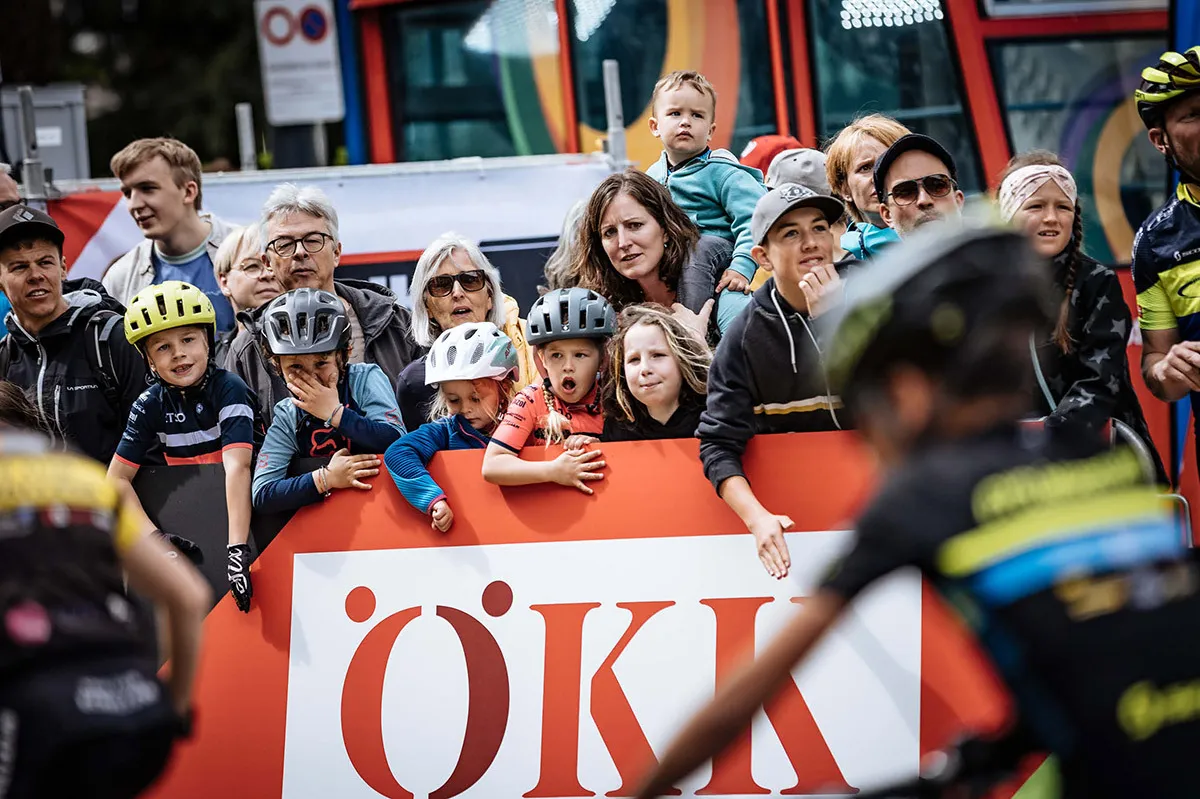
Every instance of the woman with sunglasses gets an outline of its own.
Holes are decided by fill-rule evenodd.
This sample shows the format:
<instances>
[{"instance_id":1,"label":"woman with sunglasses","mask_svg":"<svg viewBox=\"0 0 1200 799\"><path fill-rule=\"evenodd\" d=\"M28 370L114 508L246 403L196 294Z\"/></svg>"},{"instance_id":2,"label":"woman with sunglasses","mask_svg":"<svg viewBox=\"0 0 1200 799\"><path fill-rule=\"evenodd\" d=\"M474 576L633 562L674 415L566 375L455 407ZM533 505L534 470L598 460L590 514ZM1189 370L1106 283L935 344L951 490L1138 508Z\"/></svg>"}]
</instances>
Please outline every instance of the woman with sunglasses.
<instances>
[{"instance_id":1,"label":"woman with sunglasses","mask_svg":"<svg viewBox=\"0 0 1200 799\"><path fill-rule=\"evenodd\" d=\"M1148 428L1130 377L1126 349L1133 322L1116 273L1084 254L1082 214L1075 179L1054 153L1039 149L1015 156L1003 171L998 196L1002 217L1020 228L1052 269L1059 307L1054 330L1049 339L1029 343L1036 348L1035 371L1039 388L1034 394L1039 415L1045 416L1047 427L1081 429L1097 436L1107 432L1110 419L1120 422L1142 439L1153 461L1159 483L1169 482L1149 436Z\"/></svg>"},{"instance_id":2,"label":"woman with sunglasses","mask_svg":"<svg viewBox=\"0 0 1200 799\"><path fill-rule=\"evenodd\" d=\"M666 188L639 170L632 168L605 178L590 196L579 231L575 268L581 285L605 297L618 312L631 305L648 302L664 305L699 338L714 340L721 334L716 330L714 289L723 266L706 264L692 258L700 233L687 215L675 204Z\"/></svg>"},{"instance_id":3,"label":"woman with sunglasses","mask_svg":"<svg viewBox=\"0 0 1200 799\"><path fill-rule=\"evenodd\" d=\"M429 348L443 331L468 323L493 322L512 342L518 354L521 383L533 383L538 375L526 340L525 323L520 317L516 300L502 293L499 273L474 242L455 233L445 233L433 241L422 254L414 270L413 283L413 338L420 347ZM400 375L397 386L397 400L407 429L413 430L428 422L436 388L426 385L426 357L422 356L408 365Z\"/></svg>"}]
</instances>

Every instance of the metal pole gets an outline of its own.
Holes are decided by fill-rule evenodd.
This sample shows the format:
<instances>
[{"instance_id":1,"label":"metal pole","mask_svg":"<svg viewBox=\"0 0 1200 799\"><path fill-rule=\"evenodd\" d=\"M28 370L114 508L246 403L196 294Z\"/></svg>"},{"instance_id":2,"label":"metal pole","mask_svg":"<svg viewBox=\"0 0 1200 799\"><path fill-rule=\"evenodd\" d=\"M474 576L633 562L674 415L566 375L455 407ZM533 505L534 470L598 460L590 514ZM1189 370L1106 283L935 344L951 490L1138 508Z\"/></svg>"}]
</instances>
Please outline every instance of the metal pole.
<instances>
[{"instance_id":1,"label":"metal pole","mask_svg":"<svg viewBox=\"0 0 1200 799\"><path fill-rule=\"evenodd\" d=\"M315 162L315 166L321 167L328 166L329 161L328 154L328 145L325 126L323 122L318 122L313 125L313 149Z\"/></svg>"},{"instance_id":2,"label":"metal pole","mask_svg":"<svg viewBox=\"0 0 1200 799\"><path fill-rule=\"evenodd\" d=\"M618 61L611 59L605 59L602 64L605 102L607 119L607 133L608 153L613 170L620 171L628 166L625 125L621 99Z\"/></svg>"},{"instance_id":3,"label":"metal pole","mask_svg":"<svg viewBox=\"0 0 1200 799\"><path fill-rule=\"evenodd\" d=\"M26 200L32 205L43 210L46 206L47 194L44 168L39 156L32 86L22 86L18 88L20 122L24 147L24 155L21 165L22 181L24 185Z\"/></svg>"},{"instance_id":4,"label":"metal pole","mask_svg":"<svg viewBox=\"0 0 1200 799\"><path fill-rule=\"evenodd\" d=\"M257 162L254 135L254 124L251 103L237 103L235 107L235 116L237 125L240 162L241 171L257 171Z\"/></svg>"}]
</instances>

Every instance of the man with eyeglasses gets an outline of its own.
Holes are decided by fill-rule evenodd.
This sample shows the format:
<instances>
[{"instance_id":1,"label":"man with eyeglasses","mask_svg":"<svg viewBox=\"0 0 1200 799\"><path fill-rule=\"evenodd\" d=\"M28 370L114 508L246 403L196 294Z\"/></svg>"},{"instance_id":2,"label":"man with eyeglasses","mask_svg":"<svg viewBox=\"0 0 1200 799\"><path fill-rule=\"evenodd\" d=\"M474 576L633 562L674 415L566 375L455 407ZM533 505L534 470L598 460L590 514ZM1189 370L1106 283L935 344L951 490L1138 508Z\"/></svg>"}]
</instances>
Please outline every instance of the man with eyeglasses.
<instances>
[{"instance_id":1,"label":"man with eyeglasses","mask_svg":"<svg viewBox=\"0 0 1200 799\"><path fill-rule=\"evenodd\" d=\"M394 294L386 287L372 282L348 279L333 279L343 249L338 234L338 216L328 196L316 186L278 185L264 205L261 226L265 263L270 266L285 292L301 288L321 289L341 297L351 328L351 363L373 363L381 367L395 388L400 373L421 351L412 338L410 311L398 305ZM257 393L265 420L270 421L276 401L291 396L282 378L267 366L257 339L265 304L249 315L254 328L241 331L231 344L228 365Z\"/></svg>"},{"instance_id":2,"label":"man with eyeglasses","mask_svg":"<svg viewBox=\"0 0 1200 799\"><path fill-rule=\"evenodd\" d=\"M880 200L880 214L883 220L903 238L924 224L941 219L960 217L965 195L958 189L956 164L949 152L933 138L919 134L909 134L900 138L877 159L874 171L875 188Z\"/></svg>"}]
</instances>

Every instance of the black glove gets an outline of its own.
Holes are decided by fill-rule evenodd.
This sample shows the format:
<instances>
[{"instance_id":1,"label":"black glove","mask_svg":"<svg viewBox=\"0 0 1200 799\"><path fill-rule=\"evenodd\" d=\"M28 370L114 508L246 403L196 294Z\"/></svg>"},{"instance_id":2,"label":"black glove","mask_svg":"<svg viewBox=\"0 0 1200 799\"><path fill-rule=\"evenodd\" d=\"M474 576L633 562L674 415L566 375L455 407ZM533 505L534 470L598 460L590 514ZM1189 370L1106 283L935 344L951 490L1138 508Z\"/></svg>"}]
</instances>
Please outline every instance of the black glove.
<instances>
[{"instance_id":1,"label":"black glove","mask_svg":"<svg viewBox=\"0 0 1200 799\"><path fill-rule=\"evenodd\" d=\"M227 575L234 598L239 610L245 613L249 612L253 591L249 573L250 559L250 547L246 544L232 544L227 547Z\"/></svg>"},{"instance_id":2,"label":"black glove","mask_svg":"<svg viewBox=\"0 0 1200 799\"><path fill-rule=\"evenodd\" d=\"M203 564L204 559L202 550L196 543L188 539L171 534L167 534L160 530L155 530L156 534L163 538L163 539L186 557L193 565L198 567ZM175 551L168 553L168 557L178 557Z\"/></svg>"}]
</instances>

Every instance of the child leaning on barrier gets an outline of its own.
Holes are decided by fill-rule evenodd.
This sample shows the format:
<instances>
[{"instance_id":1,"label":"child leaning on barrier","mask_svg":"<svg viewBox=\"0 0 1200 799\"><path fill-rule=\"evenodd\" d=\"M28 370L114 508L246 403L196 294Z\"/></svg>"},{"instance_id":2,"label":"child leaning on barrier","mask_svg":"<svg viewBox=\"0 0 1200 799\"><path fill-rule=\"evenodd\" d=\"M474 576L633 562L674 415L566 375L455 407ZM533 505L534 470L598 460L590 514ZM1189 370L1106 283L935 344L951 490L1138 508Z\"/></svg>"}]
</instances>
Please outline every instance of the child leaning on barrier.
<instances>
[{"instance_id":1,"label":"child leaning on barrier","mask_svg":"<svg viewBox=\"0 0 1200 799\"><path fill-rule=\"evenodd\" d=\"M385 453L385 465L403 496L412 506L431 516L431 527L441 532L447 532L455 519L447 496L429 474L427 465L435 453L445 450L484 449L513 395L514 381L519 372L519 358L511 340L491 322L465 324L443 331L434 343L426 360L426 384L437 388L430 416L432 420L394 442Z\"/></svg>"},{"instance_id":2,"label":"child leaning on barrier","mask_svg":"<svg viewBox=\"0 0 1200 799\"><path fill-rule=\"evenodd\" d=\"M390 381L379 365L349 363L352 331L340 297L320 289L300 288L281 295L268 303L262 315L262 333L266 358L284 379L292 396L278 401L255 471L253 483L254 508L269 512L294 509L327 498L334 490L348 488L371 489L365 480L378 474L381 454L405 432ZM294 477L287 476L293 459L331 457L328 465Z\"/></svg>"},{"instance_id":3,"label":"child leaning on barrier","mask_svg":"<svg viewBox=\"0 0 1200 799\"><path fill-rule=\"evenodd\" d=\"M598 450L584 450L588 444L599 439L604 426L597 383L603 365L605 343L615 329L615 311L605 298L586 288L552 290L533 303L527 316L528 342L534 347L536 361L546 376L542 383L531 384L515 396L488 445L483 462L483 476L490 483L509 486L553 482L592 494L585 482L603 479L598 470L605 466ZM565 450L553 460L541 462L521 460L520 451L535 439L562 444Z\"/></svg>"},{"instance_id":4,"label":"child leaning on barrier","mask_svg":"<svg viewBox=\"0 0 1200 799\"><path fill-rule=\"evenodd\" d=\"M727 149L712 150L709 143L715 130L716 92L705 76L695 72L679 71L664 76L655 86L651 100L652 112L649 123L652 134L663 141L663 155L647 171L648 175L667 187L673 200L697 226L702 234L693 259L710 267L716 281L715 289L720 295L717 309L718 327L723 331L750 302L748 287L758 268L750 252L754 244L749 226L756 203L766 192L761 171L743 165Z\"/></svg>"},{"instance_id":5,"label":"child leaning on barrier","mask_svg":"<svg viewBox=\"0 0 1200 799\"><path fill-rule=\"evenodd\" d=\"M161 444L166 465L224 464L228 523L227 574L238 609L248 613L253 592L249 577L250 553L248 542L251 510L250 494L252 453L261 423L256 410L258 399L240 378L215 364L216 312L207 295L195 286L179 281L169 281L143 289L133 297L125 313L124 328L127 339L142 352L156 381L133 403L126 427L107 470L111 478L129 486L153 449ZM203 559L195 544L174 535L166 538L197 564ZM135 510L145 513L134 498Z\"/></svg>"}]
</instances>

